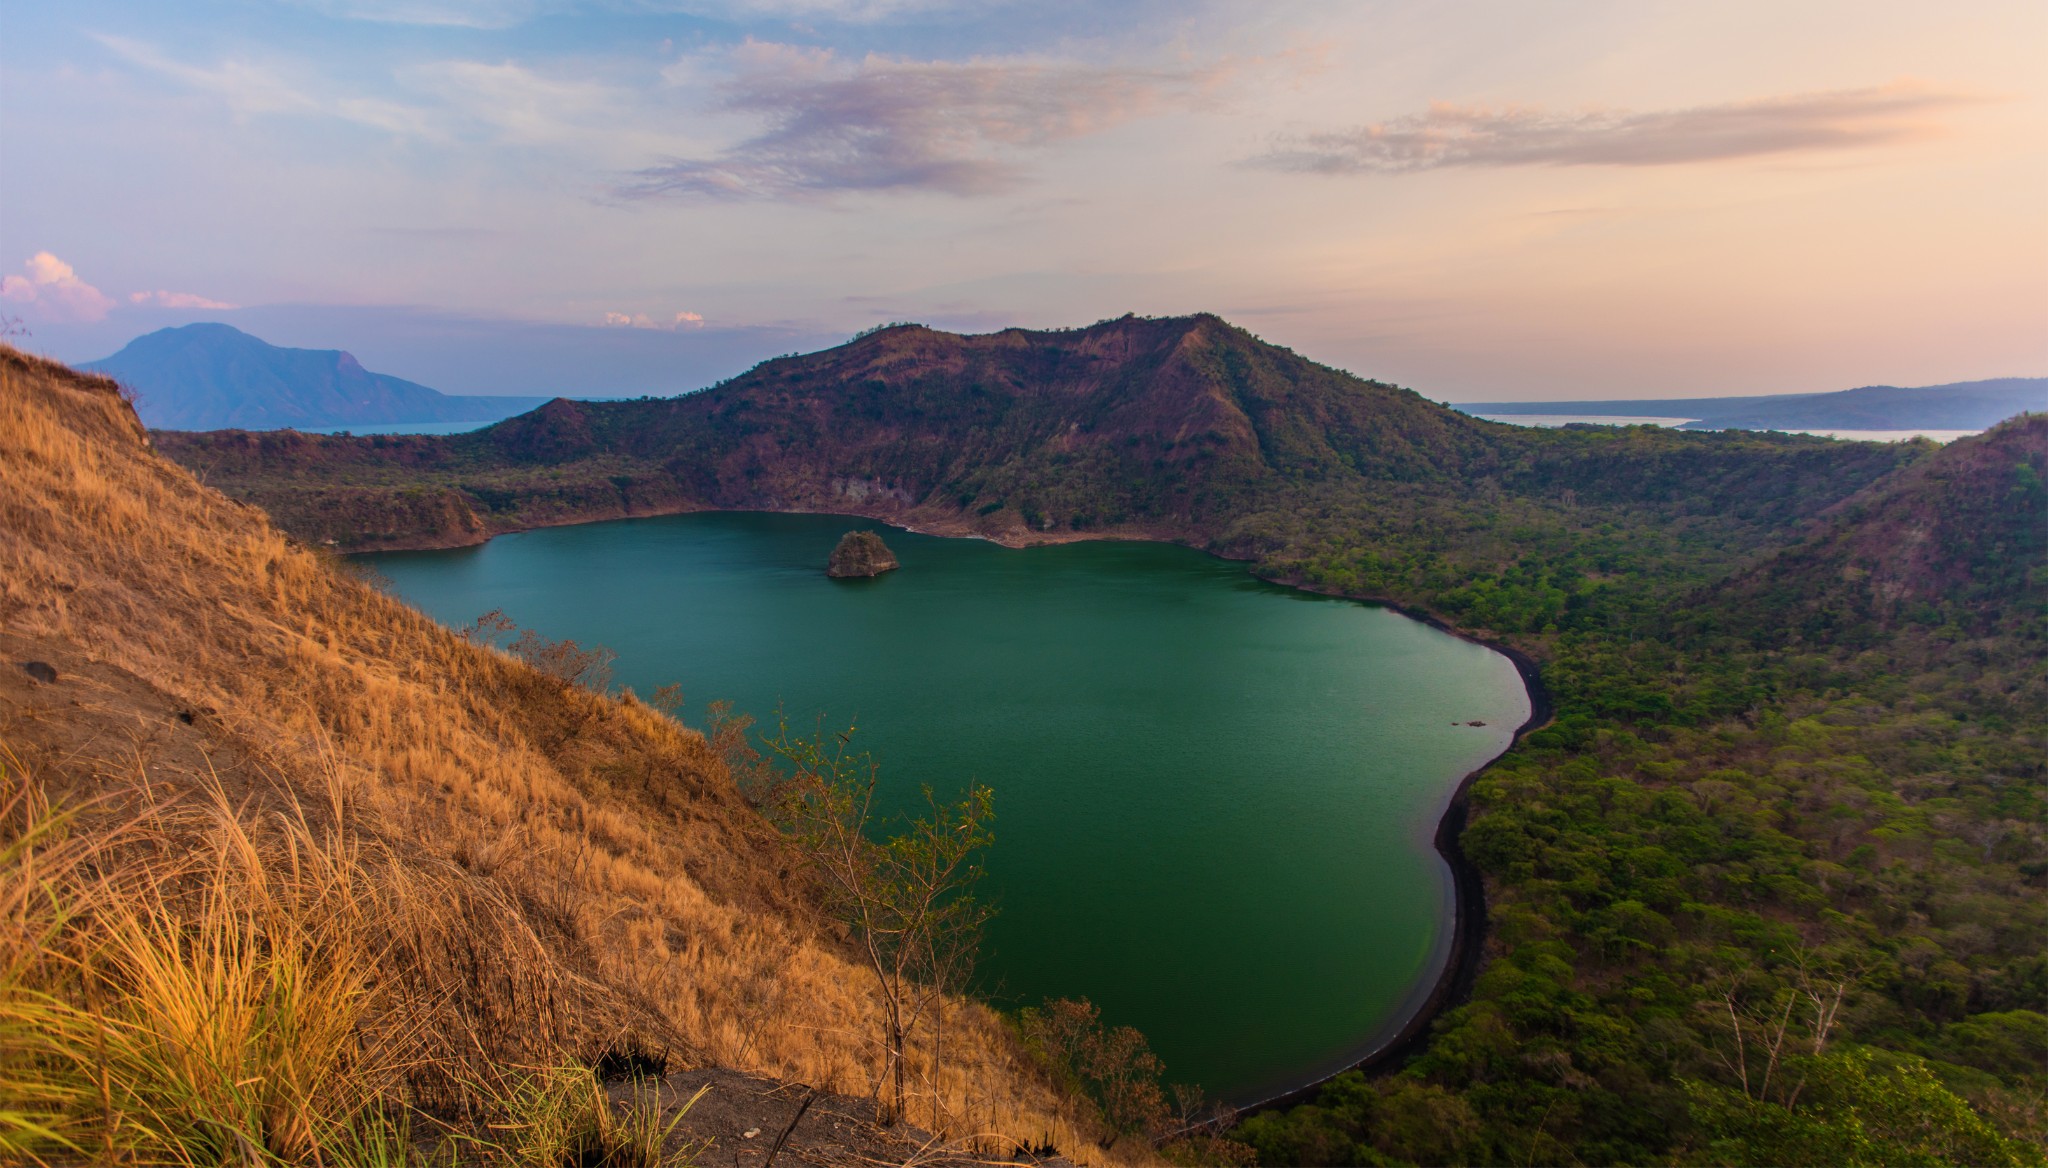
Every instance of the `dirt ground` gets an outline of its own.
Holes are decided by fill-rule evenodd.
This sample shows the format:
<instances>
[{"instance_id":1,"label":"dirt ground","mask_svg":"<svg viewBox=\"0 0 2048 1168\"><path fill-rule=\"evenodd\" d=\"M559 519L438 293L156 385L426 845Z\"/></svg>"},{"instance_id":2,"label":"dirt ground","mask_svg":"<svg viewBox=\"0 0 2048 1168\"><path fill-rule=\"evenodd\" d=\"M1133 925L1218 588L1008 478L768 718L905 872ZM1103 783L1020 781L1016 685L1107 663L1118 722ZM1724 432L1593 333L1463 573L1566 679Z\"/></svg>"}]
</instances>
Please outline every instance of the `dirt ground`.
<instances>
[{"instance_id":1,"label":"dirt ground","mask_svg":"<svg viewBox=\"0 0 2048 1168\"><path fill-rule=\"evenodd\" d=\"M676 1128L679 1138L702 1144L693 1160L704 1168L767 1168L771 1164L844 1168L875 1165L957 1166L962 1165L1024 1164L1071 1168L1070 1162L1051 1149L1018 1150L973 1135L944 1142L909 1124L879 1124L875 1104L867 1099L811 1091L808 1087L716 1068L678 1071L656 1080L645 1080L639 1091L657 1090L665 1115L703 1090ZM637 1088L622 1080L608 1085L614 1099L625 1100Z\"/></svg>"}]
</instances>

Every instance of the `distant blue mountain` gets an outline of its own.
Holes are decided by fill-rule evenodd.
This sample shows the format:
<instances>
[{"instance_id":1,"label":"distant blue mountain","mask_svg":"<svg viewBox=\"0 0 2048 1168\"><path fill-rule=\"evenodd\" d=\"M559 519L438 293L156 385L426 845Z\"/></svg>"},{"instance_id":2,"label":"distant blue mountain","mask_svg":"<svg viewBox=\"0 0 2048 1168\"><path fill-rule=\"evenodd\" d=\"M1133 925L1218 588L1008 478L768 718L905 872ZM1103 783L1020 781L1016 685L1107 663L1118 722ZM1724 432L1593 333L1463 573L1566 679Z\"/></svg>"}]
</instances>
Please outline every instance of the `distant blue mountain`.
<instances>
[{"instance_id":1,"label":"distant blue mountain","mask_svg":"<svg viewBox=\"0 0 2048 1168\"><path fill-rule=\"evenodd\" d=\"M117 354L81 367L110 376L135 390L140 417L150 428L183 430L325 428L359 425L496 421L535 408L550 399L539 397L449 395L399 378L368 372L346 351L279 348L223 323L201 323L160 330L134 339Z\"/></svg>"},{"instance_id":2,"label":"distant blue mountain","mask_svg":"<svg viewBox=\"0 0 2048 1168\"><path fill-rule=\"evenodd\" d=\"M1982 430L2024 411L2048 412L2048 378L2005 378L1922 387L1872 386L1826 393L1744 397L1531 402L1452 403L1453 407L1468 414L1557 415L1693 418L1682 429L1828 430Z\"/></svg>"}]
</instances>

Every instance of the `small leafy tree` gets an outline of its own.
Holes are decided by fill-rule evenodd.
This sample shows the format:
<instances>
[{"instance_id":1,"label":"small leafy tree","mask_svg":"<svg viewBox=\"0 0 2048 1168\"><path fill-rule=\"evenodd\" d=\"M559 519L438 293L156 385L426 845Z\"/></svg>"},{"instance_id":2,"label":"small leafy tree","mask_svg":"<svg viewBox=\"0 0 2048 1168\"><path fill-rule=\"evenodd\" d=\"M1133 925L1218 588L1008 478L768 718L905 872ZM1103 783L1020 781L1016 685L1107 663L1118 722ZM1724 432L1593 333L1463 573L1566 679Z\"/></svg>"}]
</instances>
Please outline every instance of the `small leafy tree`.
<instances>
[{"instance_id":1,"label":"small leafy tree","mask_svg":"<svg viewBox=\"0 0 2048 1168\"><path fill-rule=\"evenodd\" d=\"M567 683L580 686L600 695L610 693L617 653L601 644L585 648L572 639L551 639L531 628L521 629L500 609L494 609L479 617L458 635L475 644L498 648L542 673ZM673 694L675 704L680 705L680 692L674 687L664 687L656 692L659 700L665 692ZM519 635L507 643L506 639L515 631Z\"/></svg>"},{"instance_id":2,"label":"small leafy tree","mask_svg":"<svg viewBox=\"0 0 2048 1168\"><path fill-rule=\"evenodd\" d=\"M1063 1087L1095 1104L1104 1123L1119 1137L1130 1137L1151 1145L1168 1163L1192 1165L1246 1165L1257 1161L1254 1148L1227 1135L1237 1124L1236 1110L1208 1096L1197 1084L1163 1084L1164 1066L1143 1034L1133 1027L1104 1025L1099 1009L1086 999L1053 999L1020 1012L1019 1029L1026 1047Z\"/></svg>"},{"instance_id":3,"label":"small leafy tree","mask_svg":"<svg viewBox=\"0 0 2048 1168\"><path fill-rule=\"evenodd\" d=\"M1843 1007L1856 982L1855 974L1841 972L1803 951L1799 953L1788 984L1752 988L1750 970L1739 971L1724 984L1718 998L1701 1001L1696 1007L1725 1033L1709 1047L1716 1061L1747 1097L1791 1109L1797 1106L1814 1062L1825 1054Z\"/></svg>"},{"instance_id":4,"label":"small leafy tree","mask_svg":"<svg viewBox=\"0 0 2048 1168\"><path fill-rule=\"evenodd\" d=\"M1807 1100L1796 1108L1777 1105L1719 1085L1685 1080L1694 1141L1710 1162L1802 1165L2039 1165L2046 1162L2039 1147L2003 1135L1935 1076L1928 1064L1912 1056L1886 1056L1866 1047L1827 1052L1811 1062Z\"/></svg>"},{"instance_id":5,"label":"small leafy tree","mask_svg":"<svg viewBox=\"0 0 2048 1168\"><path fill-rule=\"evenodd\" d=\"M1056 999L1022 1012L1021 1027L1027 1046L1061 1079L1097 1104L1106 1123L1119 1134L1155 1140L1165 1134L1171 1113L1160 1080L1164 1067L1141 1032L1131 1027L1105 1027L1098 1008L1085 999Z\"/></svg>"},{"instance_id":6,"label":"small leafy tree","mask_svg":"<svg viewBox=\"0 0 2048 1168\"><path fill-rule=\"evenodd\" d=\"M855 730L798 738L783 719L766 746L792 769L769 793L769 808L806 857L834 914L848 926L856 949L877 983L883 1007L883 1065L875 1088L892 1087L885 1111L891 1119L904 1117L908 1101L907 1048L921 1024L927 1029L934 1079L943 1065L944 995L964 987L971 975L981 933L993 910L974 895L983 870L978 856L992 843L993 791L973 784L957 802L941 802L928 786L921 789L928 813L907 821L882 815L877 806L879 768L870 755L849 748ZM944 1126L934 1093L934 1127Z\"/></svg>"}]
</instances>

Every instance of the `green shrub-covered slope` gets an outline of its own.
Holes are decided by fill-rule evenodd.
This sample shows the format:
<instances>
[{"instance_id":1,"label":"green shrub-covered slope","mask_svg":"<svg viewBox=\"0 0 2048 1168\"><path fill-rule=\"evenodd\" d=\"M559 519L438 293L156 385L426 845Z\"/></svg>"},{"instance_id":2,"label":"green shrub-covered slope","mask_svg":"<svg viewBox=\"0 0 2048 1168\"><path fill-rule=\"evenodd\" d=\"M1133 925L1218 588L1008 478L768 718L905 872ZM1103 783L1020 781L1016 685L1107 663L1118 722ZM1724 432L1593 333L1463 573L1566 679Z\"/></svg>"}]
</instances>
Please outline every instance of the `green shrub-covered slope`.
<instances>
[{"instance_id":1,"label":"green shrub-covered slope","mask_svg":"<svg viewBox=\"0 0 2048 1168\"><path fill-rule=\"evenodd\" d=\"M2043 852L2043 782L2048 779L2048 491L2048 416L2030 416L1952 445L1835 507L1803 541L1721 580L1687 588L1647 572L1607 581L1632 553L1595 539L1576 549L1530 553L1508 570L1452 581L1411 563L1393 574L1454 618L1539 644L1559 715L1479 778L1462 847L1486 875L1491 926L1487 960L1470 1000L1441 1017L1425 1050L1394 1075L1342 1077L1310 1105L1254 1116L1239 1130L1268 1163L2039 1164L2048 1062L2048 852ZM1314 582L1388 570L1365 549L1309 556L1297 570Z\"/></svg>"}]
</instances>

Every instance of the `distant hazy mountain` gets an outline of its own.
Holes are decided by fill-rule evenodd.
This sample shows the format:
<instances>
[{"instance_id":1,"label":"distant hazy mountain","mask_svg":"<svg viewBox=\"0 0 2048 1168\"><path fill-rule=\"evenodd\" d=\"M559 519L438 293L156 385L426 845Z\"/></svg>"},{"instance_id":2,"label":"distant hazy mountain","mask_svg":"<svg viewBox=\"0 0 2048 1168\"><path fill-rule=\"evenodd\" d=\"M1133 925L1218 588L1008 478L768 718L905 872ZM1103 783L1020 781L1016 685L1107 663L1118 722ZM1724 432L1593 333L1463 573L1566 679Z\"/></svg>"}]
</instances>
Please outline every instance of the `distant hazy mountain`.
<instances>
[{"instance_id":1,"label":"distant hazy mountain","mask_svg":"<svg viewBox=\"0 0 2048 1168\"><path fill-rule=\"evenodd\" d=\"M2020 413L2048 411L2048 378L2003 378L1914 388L1873 386L1828 393L1744 397L1548 402L1454 403L1454 407L1469 414L1574 415L1695 418L1683 428L1779 430L1840 429L1873 430L1925 429L1980 430Z\"/></svg>"},{"instance_id":2,"label":"distant hazy mountain","mask_svg":"<svg viewBox=\"0 0 2048 1168\"><path fill-rule=\"evenodd\" d=\"M537 397L448 395L402 379L368 372L347 351L280 348L222 323L203 323L159 330L136 339L112 356L80 367L114 377L137 392L137 412L151 428L195 430L237 428L254 430L436 422L494 421L530 410L549 399Z\"/></svg>"}]
</instances>

